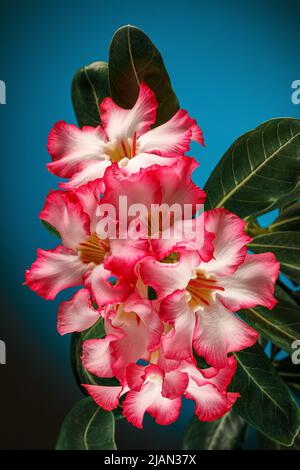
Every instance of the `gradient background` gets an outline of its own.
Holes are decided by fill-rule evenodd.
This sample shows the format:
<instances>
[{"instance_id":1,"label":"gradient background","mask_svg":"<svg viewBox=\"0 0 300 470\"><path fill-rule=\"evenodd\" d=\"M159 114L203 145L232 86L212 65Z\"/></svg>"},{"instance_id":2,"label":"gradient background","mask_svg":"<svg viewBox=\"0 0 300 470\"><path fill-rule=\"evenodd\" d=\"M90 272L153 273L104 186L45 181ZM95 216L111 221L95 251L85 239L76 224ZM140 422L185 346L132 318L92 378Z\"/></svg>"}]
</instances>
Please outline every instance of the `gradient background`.
<instances>
[{"instance_id":1,"label":"gradient background","mask_svg":"<svg viewBox=\"0 0 300 470\"><path fill-rule=\"evenodd\" d=\"M161 51L182 107L198 120L206 139L206 149L192 147L192 153L201 163L194 180L202 186L218 160L235 138L269 118L284 116L300 117L300 107L291 103L291 82L300 78L300 59L299 1L196 1L190 0L112 1L90 0L12 1L0 0L0 79L7 83L7 105L0 105L1 167L1 305L0 338L7 344L7 365L0 365L0 449L52 449L63 418L81 396L73 378L69 362L69 337L60 338L56 330L56 312L59 301L69 298L69 292L60 293L56 301L46 302L22 285L25 270L34 260L36 247L53 248L57 241L42 228L38 216L48 190L57 187L57 179L46 171L45 163L50 160L46 149L47 136L53 124L60 119L75 123L70 97L70 83L76 69L95 60L107 60L109 42L114 31L122 25L130 23L143 29ZM184 405L184 411L178 422L166 428L155 425L150 417L146 419L144 431L139 431L122 421L117 426L118 448L147 449L178 448L183 427L191 416L192 406L190 401Z\"/></svg>"}]
</instances>

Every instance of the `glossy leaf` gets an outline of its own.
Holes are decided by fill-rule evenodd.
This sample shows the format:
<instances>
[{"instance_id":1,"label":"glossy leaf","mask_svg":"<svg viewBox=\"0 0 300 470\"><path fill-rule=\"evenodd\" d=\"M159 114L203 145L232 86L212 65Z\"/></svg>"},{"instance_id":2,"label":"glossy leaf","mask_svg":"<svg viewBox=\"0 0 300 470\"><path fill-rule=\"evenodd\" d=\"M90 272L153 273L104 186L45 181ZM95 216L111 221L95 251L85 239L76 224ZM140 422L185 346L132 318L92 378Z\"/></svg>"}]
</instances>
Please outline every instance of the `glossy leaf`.
<instances>
[{"instance_id":1,"label":"glossy leaf","mask_svg":"<svg viewBox=\"0 0 300 470\"><path fill-rule=\"evenodd\" d=\"M298 393L300 392L300 363L296 364L292 363L291 357L287 357L276 364L276 367L277 371L281 377L292 389ZM300 356L298 355L298 360Z\"/></svg>"},{"instance_id":2,"label":"glossy leaf","mask_svg":"<svg viewBox=\"0 0 300 470\"><path fill-rule=\"evenodd\" d=\"M53 226L46 221L45 220L41 220L42 224L47 231L52 235L56 237L61 238L59 233L54 226Z\"/></svg>"},{"instance_id":3,"label":"glossy leaf","mask_svg":"<svg viewBox=\"0 0 300 470\"><path fill-rule=\"evenodd\" d=\"M77 71L73 79L72 84L71 93L73 105L77 120L80 126L91 126L96 127L101 123L99 109L99 105L104 98L110 95L108 72L108 64L104 62L96 62L81 68Z\"/></svg>"},{"instance_id":4,"label":"glossy leaf","mask_svg":"<svg viewBox=\"0 0 300 470\"><path fill-rule=\"evenodd\" d=\"M292 204L285 206L276 219L269 227L270 232L285 231L300 231L300 202L297 201Z\"/></svg>"},{"instance_id":5,"label":"glossy leaf","mask_svg":"<svg viewBox=\"0 0 300 470\"><path fill-rule=\"evenodd\" d=\"M280 268L282 272L295 282L300 282L300 232L290 231L284 231L280 232L277 232L260 235L254 238L253 242L248 245L249 249L256 253L273 252L280 263Z\"/></svg>"},{"instance_id":6,"label":"glossy leaf","mask_svg":"<svg viewBox=\"0 0 300 470\"><path fill-rule=\"evenodd\" d=\"M297 436L292 446L284 446L280 444L270 440L265 436L263 434L257 433L257 449L260 450L300 450L300 435Z\"/></svg>"},{"instance_id":7,"label":"glossy leaf","mask_svg":"<svg viewBox=\"0 0 300 470\"><path fill-rule=\"evenodd\" d=\"M290 295L277 285L275 295L279 302L271 312L269 309L262 307L255 307L239 311L238 315L265 338L269 340L277 346L288 352L293 352L292 345L293 341L300 338L300 308Z\"/></svg>"},{"instance_id":8,"label":"glossy leaf","mask_svg":"<svg viewBox=\"0 0 300 470\"><path fill-rule=\"evenodd\" d=\"M278 300L291 305L298 306L299 306L299 300L297 297L297 291L295 291L291 289L279 279L278 279L275 286L275 291L274 295Z\"/></svg>"},{"instance_id":9,"label":"glossy leaf","mask_svg":"<svg viewBox=\"0 0 300 470\"><path fill-rule=\"evenodd\" d=\"M300 120L289 118L278 118L266 122L238 138L227 151L215 168L208 180L204 189L207 194L207 209L219 207L224 207L243 218L265 213L299 197L300 191L299 171L300 153Z\"/></svg>"},{"instance_id":10,"label":"glossy leaf","mask_svg":"<svg viewBox=\"0 0 300 470\"><path fill-rule=\"evenodd\" d=\"M230 389L237 392L241 395L234 406L234 411L236 412L251 425L271 439L284 445L291 445L300 428L300 421L299 410L286 385L277 373L271 362L264 353L259 345L256 345L243 351L234 354L238 364L237 370L230 385Z\"/></svg>"},{"instance_id":11,"label":"glossy leaf","mask_svg":"<svg viewBox=\"0 0 300 470\"><path fill-rule=\"evenodd\" d=\"M114 439L115 426L113 413L105 411L98 406L91 398L84 398L76 404L66 417L62 425L56 446L56 450L116 450L116 445Z\"/></svg>"},{"instance_id":12,"label":"glossy leaf","mask_svg":"<svg viewBox=\"0 0 300 470\"><path fill-rule=\"evenodd\" d=\"M182 448L184 450L236 450L241 448L245 435L247 424L243 419L232 411L231 411L219 419L212 422L200 422L195 415L188 426L184 436Z\"/></svg>"},{"instance_id":13,"label":"glossy leaf","mask_svg":"<svg viewBox=\"0 0 300 470\"><path fill-rule=\"evenodd\" d=\"M126 108L131 108L135 103L137 99L141 82L145 82L155 93L158 104L156 126L162 124L168 120L176 113L179 108L178 100L171 86L169 77L161 55L148 36L141 30L131 25L127 25L117 30L111 42L109 54L109 75L111 94L114 101L120 106Z\"/></svg>"}]
</instances>

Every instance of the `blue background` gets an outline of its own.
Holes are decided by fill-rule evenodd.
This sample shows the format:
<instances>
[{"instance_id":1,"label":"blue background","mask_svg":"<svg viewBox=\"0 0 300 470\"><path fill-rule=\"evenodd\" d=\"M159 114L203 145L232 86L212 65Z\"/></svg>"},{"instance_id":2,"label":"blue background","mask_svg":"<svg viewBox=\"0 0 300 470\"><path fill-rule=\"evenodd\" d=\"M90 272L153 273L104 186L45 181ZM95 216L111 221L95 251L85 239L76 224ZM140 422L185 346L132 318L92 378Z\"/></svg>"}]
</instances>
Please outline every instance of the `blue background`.
<instances>
[{"instance_id":1,"label":"blue background","mask_svg":"<svg viewBox=\"0 0 300 470\"><path fill-rule=\"evenodd\" d=\"M291 103L291 82L300 78L299 61L300 34L299 29L300 5L295 1L172 1L97 1L91 0L1 1L0 52L0 79L7 83L7 105L0 105L1 169L1 303L0 338L7 343L7 365L0 367L0 414L1 426L0 447L5 448L52 448L62 420L66 413L81 396L73 378L69 362L69 337L60 338L56 331L56 313L58 302L69 297L69 293L59 294L57 301L46 302L22 285L25 269L33 262L37 247L52 248L57 241L42 228L38 216L48 190L57 187L57 179L47 172L45 165L49 160L46 147L48 133L55 122L61 119L75 123L70 97L70 85L74 72L80 67L96 60L107 60L110 39L117 28L128 23L138 26L148 34L161 52L182 107L198 120L206 139L206 149L192 146L192 153L201 164L194 179L202 186L227 147L241 134L270 118L281 116L300 117L300 107ZM118 446L130 448L177 448L182 428L190 417L191 405L185 405L185 410L178 423L166 428L155 426L149 417L143 431L137 431L124 423L118 425Z\"/></svg>"}]
</instances>

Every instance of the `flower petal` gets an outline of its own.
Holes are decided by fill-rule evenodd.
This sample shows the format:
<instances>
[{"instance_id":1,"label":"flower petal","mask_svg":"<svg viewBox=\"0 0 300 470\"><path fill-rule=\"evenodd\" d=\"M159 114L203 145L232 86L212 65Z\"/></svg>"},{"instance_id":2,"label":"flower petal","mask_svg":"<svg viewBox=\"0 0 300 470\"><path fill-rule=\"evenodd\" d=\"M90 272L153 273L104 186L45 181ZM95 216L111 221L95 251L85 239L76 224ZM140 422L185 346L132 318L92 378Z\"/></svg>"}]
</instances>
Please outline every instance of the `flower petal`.
<instances>
[{"instance_id":1,"label":"flower petal","mask_svg":"<svg viewBox=\"0 0 300 470\"><path fill-rule=\"evenodd\" d=\"M54 227L59 233L62 239L62 243L66 248L77 249L80 243L86 240L90 234L90 221L88 215L84 213L81 205L74 195L68 192L58 191L52 191L47 197L44 207L39 216L39 218L45 221Z\"/></svg>"},{"instance_id":2,"label":"flower petal","mask_svg":"<svg viewBox=\"0 0 300 470\"><path fill-rule=\"evenodd\" d=\"M112 369L113 357L112 359L110 348L111 343L118 340L121 336L112 335L108 335L103 338L99 339L93 339L84 341L82 349L83 354L82 357L82 363L85 368L91 373L99 377L110 378L114 376L114 373Z\"/></svg>"},{"instance_id":3,"label":"flower petal","mask_svg":"<svg viewBox=\"0 0 300 470\"><path fill-rule=\"evenodd\" d=\"M52 158L53 162L47 164L48 171L56 175L65 178L71 177L77 170L78 164L85 161L94 160L102 160L101 155L105 154L106 144L106 137L101 126L93 127L86 126L81 129L74 125L70 125L63 121L59 121L53 128L49 135L48 144L48 150Z\"/></svg>"},{"instance_id":4,"label":"flower petal","mask_svg":"<svg viewBox=\"0 0 300 470\"><path fill-rule=\"evenodd\" d=\"M185 250L192 250L197 252L203 262L208 262L213 256L214 248L213 241L215 237L213 233L206 230L204 223L204 212L198 216L192 219L177 220L171 228L161 232L159 238L151 238L151 245L154 252L160 260L161 259L165 258L173 252Z\"/></svg>"},{"instance_id":5,"label":"flower petal","mask_svg":"<svg viewBox=\"0 0 300 470\"><path fill-rule=\"evenodd\" d=\"M60 335L75 332L80 332L89 328L98 321L100 314L92 306L90 296L90 292L86 289L81 289L72 296L71 300L62 302L59 307L57 329Z\"/></svg>"},{"instance_id":6,"label":"flower petal","mask_svg":"<svg viewBox=\"0 0 300 470\"><path fill-rule=\"evenodd\" d=\"M189 150L191 140L194 140L203 145L204 141L202 133L195 120L190 118L188 114L185 110L180 109L170 120L142 135L138 140L139 152L146 152L157 153L161 155L172 156L182 155Z\"/></svg>"},{"instance_id":7,"label":"flower petal","mask_svg":"<svg viewBox=\"0 0 300 470\"><path fill-rule=\"evenodd\" d=\"M209 379L209 383L213 384L220 392L224 392L227 388L231 381L234 374L236 373L237 363L233 355L228 358L228 366L221 369L210 368L201 370L202 375L206 378Z\"/></svg>"},{"instance_id":8,"label":"flower petal","mask_svg":"<svg viewBox=\"0 0 300 470\"><path fill-rule=\"evenodd\" d=\"M137 268L142 279L145 284L151 286L155 291L159 299L163 298L177 290L185 289L194 274L196 268L200 262L199 256L193 251L185 251L179 253L179 260L174 263L161 262L150 256L145 258L139 263Z\"/></svg>"},{"instance_id":9,"label":"flower petal","mask_svg":"<svg viewBox=\"0 0 300 470\"><path fill-rule=\"evenodd\" d=\"M202 386L208 384L214 385L220 392L225 392L236 370L237 364L233 355L228 358L228 364L226 367L219 369L213 367L209 367L205 369L200 369L196 367L196 365L190 364L186 364L180 369L186 372L189 376L198 386Z\"/></svg>"},{"instance_id":10,"label":"flower petal","mask_svg":"<svg viewBox=\"0 0 300 470\"><path fill-rule=\"evenodd\" d=\"M119 332L123 333L123 337L111 344L111 349L114 359L113 370L118 378L123 379L126 367L131 363L135 363L140 359L149 360L149 351L158 347L163 328L162 323L154 309L151 307L151 303L146 299L142 301L131 299L129 303L125 302L124 306L121 305L116 308L116 313L111 315L105 319L105 328L107 333L115 335Z\"/></svg>"},{"instance_id":11,"label":"flower petal","mask_svg":"<svg viewBox=\"0 0 300 470\"><path fill-rule=\"evenodd\" d=\"M85 185L78 188L74 191L78 200L79 200L83 210L88 216L90 220L90 232L95 234L96 230L96 226L98 221L97 213L97 209L99 205L101 193L105 192L104 191L104 185L100 179L95 179L97 180L92 181Z\"/></svg>"},{"instance_id":12,"label":"flower petal","mask_svg":"<svg viewBox=\"0 0 300 470\"><path fill-rule=\"evenodd\" d=\"M196 315L197 319L195 328L193 345L196 351L200 356L204 357L207 362L214 367L221 368L228 366L228 359L227 354L231 352L236 352L251 346L258 340L258 333L224 307L221 302L217 300L203 310L199 310Z\"/></svg>"},{"instance_id":13,"label":"flower petal","mask_svg":"<svg viewBox=\"0 0 300 470\"><path fill-rule=\"evenodd\" d=\"M140 391L129 391L123 403L123 413L127 420L135 426L142 429L143 425L142 425L145 412L152 405L154 401L158 399L160 392L159 385L153 382L148 382L143 385Z\"/></svg>"},{"instance_id":14,"label":"flower petal","mask_svg":"<svg viewBox=\"0 0 300 470\"><path fill-rule=\"evenodd\" d=\"M177 157L174 158L156 155L157 154L145 153L141 153L130 159L124 159L119 162L119 165L122 169L123 175L130 175L138 172L143 169L150 167L154 165L159 166L170 166L174 165L177 161Z\"/></svg>"},{"instance_id":15,"label":"flower petal","mask_svg":"<svg viewBox=\"0 0 300 470\"><path fill-rule=\"evenodd\" d=\"M182 398L169 399L159 395L151 405L147 408L147 412L154 418L156 423L160 425L165 425L163 426L169 425L176 421L179 417L182 403Z\"/></svg>"},{"instance_id":16,"label":"flower petal","mask_svg":"<svg viewBox=\"0 0 300 470\"><path fill-rule=\"evenodd\" d=\"M167 372L164 377L162 387L162 396L171 400L182 396L187 388L189 382L189 378L187 373L179 370L172 370L174 371Z\"/></svg>"},{"instance_id":17,"label":"flower petal","mask_svg":"<svg viewBox=\"0 0 300 470\"><path fill-rule=\"evenodd\" d=\"M126 381L130 389L134 391L140 391L142 386L144 382L145 374L145 366L143 366L136 364L130 364L126 369Z\"/></svg>"},{"instance_id":18,"label":"flower petal","mask_svg":"<svg viewBox=\"0 0 300 470\"><path fill-rule=\"evenodd\" d=\"M117 164L112 164L107 170L104 177L104 181L106 189L105 193L101 201L101 204L109 204L115 207L116 211L117 217L128 215L128 209L135 204L142 204L149 210L152 204L159 204L161 200L161 190L156 171L142 170L138 173L129 176L125 176ZM124 208L120 206L121 196L127 205Z\"/></svg>"},{"instance_id":19,"label":"flower petal","mask_svg":"<svg viewBox=\"0 0 300 470\"><path fill-rule=\"evenodd\" d=\"M60 246L53 250L46 250L38 249L37 254L37 259L32 265L30 269L26 271L25 275L26 279L26 284L39 295L48 300L54 299L59 292L64 289L69 287L73 287L81 284L83 280L83 276L89 268L89 266L82 263L79 257L70 250Z\"/></svg>"},{"instance_id":20,"label":"flower petal","mask_svg":"<svg viewBox=\"0 0 300 470\"><path fill-rule=\"evenodd\" d=\"M186 208L192 208L190 217L191 219L195 212L201 208L197 206L203 206L206 198L206 193L192 181L192 174L199 165L193 158L184 156L177 160L175 164L171 166L165 166L157 169L156 171L162 190L162 203L166 203L170 206L177 203L184 209L186 204ZM189 217L185 216L185 220Z\"/></svg>"},{"instance_id":21,"label":"flower petal","mask_svg":"<svg viewBox=\"0 0 300 470\"><path fill-rule=\"evenodd\" d=\"M150 352L154 350L159 346L161 338L163 331L163 325L156 310L155 310L153 302L152 302L147 299L140 299L138 295L133 294L125 301L124 306L124 312L134 312L138 316L140 320L145 326L147 330L147 348Z\"/></svg>"},{"instance_id":22,"label":"flower petal","mask_svg":"<svg viewBox=\"0 0 300 470\"><path fill-rule=\"evenodd\" d=\"M161 301L160 312L160 316L163 321L173 326L173 328L162 340L163 352L167 358L179 360L187 359L193 357L192 345L195 322L195 315L189 306L187 302L185 291L177 291Z\"/></svg>"},{"instance_id":23,"label":"flower petal","mask_svg":"<svg viewBox=\"0 0 300 470\"><path fill-rule=\"evenodd\" d=\"M149 254L149 245L147 240L143 239L134 239L130 238L124 239L117 238L110 240L110 250L111 254L105 259L105 268L111 271L114 275L123 277L123 278L133 282L136 280L136 274L134 269L136 264L147 255Z\"/></svg>"},{"instance_id":24,"label":"flower petal","mask_svg":"<svg viewBox=\"0 0 300 470\"><path fill-rule=\"evenodd\" d=\"M210 273L223 276L232 274L244 261L247 251L246 245L252 240L244 231L245 226L245 222L235 215L224 209L215 209L205 213L205 224L207 231L215 233L214 246L214 259L203 265L203 270Z\"/></svg>"},{"instance_id":25,"label":"flower petal","mask_svg":"<svg viewBox=\"0 0 300 470\"><path fill-rule=\"evenodd\" d=\"M85 185L91 181L98 179L102 179L104 175L107 168L111 165L111 161L103 155L103 159L99 160L91 160L78 164L76 171L72 177L66 182L62 182L58 185L64 189L76 189L83 185Z\"/></svg>"},{"instance_id":26,"label":"flower petal","mask_svg":"<svg viewBox=\"0 0 300 470\"><path fill-rule=\"evenodd\" d=\"M240 394L236 393L220 393L215 386L208 384L200 387L191 379L186 394L187 398L195 400L196 404L195 412L200 421L213 421L221 417L229 411Z\"/></svg>"},{"instance_id":27,"label":"flower petal","mask_svg":"<svg viewBox=\"0 0 300 470\"><path fill-rule=\"evenodd\" d=\"M119 302L123 302L128 297L132 290L132 288L127 284L121 281L118 282L114 285L108 280L112 277L111 272L106 270L102 265L97 265L88 273L84 280L84 284L91 292L93 300L96 302L99 308L106 304L114 304Z\"/></svg>"},{"instance_id":28,"label":"flower petal","mask_svg":"<svg viewBox=\"0 0 300 470\"><path fill-rule=\"evenodd\" d=\"M120 107L109 97L105 98L100 105L100 115L106 134L110 140L132 138L135 132L138 137L149 129L151 125L155 123L156 117L157 102L154 94L150 88L145 83L141 83L138 99L132 109L125 109Z\"/></svg>"},{"instance_id":29,"label":"flower petal","mask_svg":"<svg viewBox=\"0 0 300 470\"><path fill-rule=\"evenodd\" d=\"M89 394L100 407L107 411L111 411L117 407L119 403L119 398L122 391L122 386L100 386L96 385L82 384L85 388Z\"/></svg>"},{"instance_id":30,"label":"flower petal","mask_svg":"<svg viewBox=\"0 0 300 470\"><path fill-rule=\"evenodd\" d=\"M263 253L261 254L247 254L244 262L233 275L222 279L222 286L226 289L220 295L221 300L227 308L233 311L238 311L238 309L255 307L257 305L261 305L271 309L276 305L277 301L273 295L274 291L274 285L278 276L280 268L280 263L276 259L273 253Z\"/></svg>"}]
</instances>

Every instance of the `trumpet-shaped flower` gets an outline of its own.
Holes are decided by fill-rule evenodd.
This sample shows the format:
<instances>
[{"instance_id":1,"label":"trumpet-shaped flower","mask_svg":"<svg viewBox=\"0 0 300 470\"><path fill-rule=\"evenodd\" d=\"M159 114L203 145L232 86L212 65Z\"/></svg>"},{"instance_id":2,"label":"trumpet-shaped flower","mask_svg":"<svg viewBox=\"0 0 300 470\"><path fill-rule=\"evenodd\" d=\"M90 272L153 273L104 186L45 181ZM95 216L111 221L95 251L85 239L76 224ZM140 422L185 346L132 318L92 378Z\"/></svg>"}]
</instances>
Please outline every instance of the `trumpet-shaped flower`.
<instances>
[{"instance_id":1,"label":"trumpet-shaped flower","mask_svg":"<svg viewBox=\"0 0 300 470\"><path fill-rule=\"evenodd\" d=\"M205 229L215 235L213 258L207 262L203 261L199 262L193 250L186 252L174 247L174 253L162 262L153 256L147 257L139 263L139 273L144 283L155 290L160 300L160 317L171 326L170 332L164 337L163 342L166 357L179 360L192 357L192 347L214 367L223 368L228 362L228 353L249 347L257 341L258 333L233 314L240 309L253 307L260 305L272 309L277 302L273 295L274 287L279 271L279 265L273 253L255 254L247 254L247 245L251 240L244 232L244 222L236 216L223 209L217 209L205 213Z\"/></svg>"},{"instance_id":2,"label":"trumpet-shaped flower","mask_svg":"<svg viewBox=\"0 0 300 470\"><path fill-rule=\"evenodd\" d=\"M144 169L133 175L124 175L119 167L115 163L106 172L103 180L106 188L99 207L109 206L116 208L116 221L121 225L124 213L128 213L128 220L126 220L126 229L130 235L129 226L133 225L137 227L137 238L131 242L134 247L139 240L149 240L148 255L150 255L153 249L159 251L160 259L164 258L178 245L190 248L193 247L196 252L192 254L199 264L199 259L210 260L212 256L213 248L212 240L214 235L206 231L203 222L203 217L193 218L198 208L202 208L206 196L204 192L194 184L191 178L192 172L198 166L194 159L187 157L181 157L172 166L164 167L154 166L150 168ZM135 278L137 273L129 270L126 263L120 263L120 254L124 249L128 249L123 240L117 240L113 243L117 248L118 256L111 255L107 260L106 267L121 276ZM194 242L193 235L197 228L202 231L198 243ZM119 208L120 199L126 199L126 208ZM169 233L164 233L163 229L165 221ZM140 251L141 259L146 256L145 251ZM135 207L137 212L129 213ZM178 235L178 225L182 230ZM135 257L136 264L140 261Z\"/></svg>"},{"instance_id":3,"label":"trumpet-shaped flower","mask_svg":"<svg viewBox=\"0 0 300 470\"><path fill-rule=\"evenodd\" d=\"M105 309L102 313L106 335L104 338L86 340L83 344L83 354L82 358L83 366L91 373L99 377L117 377L121 381L124 379L126 368L130 363L134 363L141 359L149 362L152 351L159 347L161 338L163 331L163 324L159 317L157 310L154 303L147 299L143 299L133 293L124 303L120 303Z\"/></svg>"},{"instance_id":4,"label":"trumpet-shaped flower","mask_svg":"<svg viewBox=\"0 0 300 470\"><path fill-rule=\"evenodd\" d=\"M170 371L166 371L156 364L152 363L146 366L135 364L128 365L125 376L118 386L111 387L85 384L83 385L97 404L106 410L111 410L117 407L122 396L126 395L125 399L122 404L124 417L138 428L143 428L143 419L146 412L150 414L159 425L169 425L178 419L180 413L183 396L195 401L196 405L195 412L200 421L212 421L219 418L229 411L238 397L238 393L227 392L227 387L236 369L235 359L231 356L226 367L220 370L212 368L202 369L197 368L195 364L183 360L177 368Z\"/></svg>"},{"instance_id":5,"label":"trumpet-shaped flower","mask_svg":"<svg viewBox=\"0 0 300 470\"><path fill-rule=\"evenodd\" d=\"M47 165L49 171L58 176L69 179L68 183L62 183L61 187L70 188L78 187L98 178L102 178L107 167L113 162L117 162L124 172L130 174L155 164L165 166L171 164L189 149L190 141L194 140L202 144L204 143L202 133L195 120L190 118L186 111L180 110L167 122L155 128L150 128L155 124L156 118L157 103L154 93L146 84L142 83L137 101L132 109L124 109L115 104L110 97L105 98L100 105L99 110L102 126L94 127L85 126L81 129L61 121L56 124L50 133L48 143L48 149L53 161Z\"/></svg>"},{"instance_id":6,"label":"trumpet-shaped flower","mask_svg":"<svg viewBox=\"0 0 300 470\"><path fill-rule=\"evenodd\" d=\"M89 293L91 291L93 300L100 306L104 303L113 303L124 300L132 290L130 286L120 279L114 286L110 281L111 272L104 268L105 257L110 253L109 240L99 238L95 233L97 222L97 208L99 204L101 185L99 181L94 181L75 192L52 191L48 196L44 207L40 214L40 218L55 228L61 236L61 244L53 250L38 250L37 259L26 273L26 284L38 294L46 299L54 299L61 290L70 287L83 285L90 290L84 289L74 295L72 301L63 305L61 312L65 313L69 319L72 311L74 318L78 318L77 312L82 308L88 311L90 306ZM96 315L89 312L80 328L85 329Z\"/></svg>"}]
</instances>

